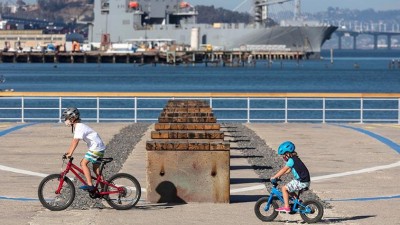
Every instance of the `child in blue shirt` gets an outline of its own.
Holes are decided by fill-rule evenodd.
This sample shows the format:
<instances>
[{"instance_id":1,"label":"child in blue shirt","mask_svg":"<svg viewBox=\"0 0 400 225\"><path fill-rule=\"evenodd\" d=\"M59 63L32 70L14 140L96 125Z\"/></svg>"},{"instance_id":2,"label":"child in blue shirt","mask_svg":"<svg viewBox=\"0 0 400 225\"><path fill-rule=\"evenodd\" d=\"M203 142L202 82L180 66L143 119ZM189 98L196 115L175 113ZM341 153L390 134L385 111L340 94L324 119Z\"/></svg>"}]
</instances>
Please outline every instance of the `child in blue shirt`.
<instances>
[{"instance_id":1,"label":"child in blue shirt","mask_svg":"<svg viewBox=\"0 0 400 225\"><path fill-rule=\"evenodd\" d=\"M295 146L291 141L286 141L281 144L278 149L278 155L282 155L284 160L286 163L284 167L271 178L271 180L279 178L287 173L292 172L294 179L288 183L284 186L282 186L282 192L284 200L284 207L279 207L276 211L289 213L291 211L289 205L289 195L293 195L294 192L310 187L310 175L308 170L304 163L300 159L295 151Z\"/></svg>"}]
</instances>

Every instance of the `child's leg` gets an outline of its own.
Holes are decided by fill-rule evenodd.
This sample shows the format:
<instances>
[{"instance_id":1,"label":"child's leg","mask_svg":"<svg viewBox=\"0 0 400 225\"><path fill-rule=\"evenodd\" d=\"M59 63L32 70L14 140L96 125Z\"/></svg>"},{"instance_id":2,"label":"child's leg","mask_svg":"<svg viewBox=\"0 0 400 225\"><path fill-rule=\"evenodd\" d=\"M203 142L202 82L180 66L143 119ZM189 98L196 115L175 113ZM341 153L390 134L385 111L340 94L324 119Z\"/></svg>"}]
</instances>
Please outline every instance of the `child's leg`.
<instances>
[{"instance_id":1,"label":"child's leg","mask_svg":"<svg viewBox=\"0 0 400 225\"><path fill-rule=\"evenodd\" d=\"M93 170L96 175L97 178L100 174L100 164L98 163L94 163L93 166Z\"/></svg>"},{"instance_id":2,"label":"child's leg","mask_svg":"<svg viewBox=\"0 0 400 225\"><path fill-rule=\"evenodd\" d=\"M284 206L285 208L289 208L289 192L286 186L282 186L281 190L282 190L283 197L284 201Z\"/></svg>"},{"instance_id":3,"label":"child's leg","mask_svg":"<svg viewBox=\"0 0 400 225\"><path fill-rule=\"evenodd\" d=\"M89 168L88 165L89 161L85 158L83 159L82 159L81 163L81 167L84 173L88 186L93 186L91 177L91 173Z\"/></svg>"}]
</instances>

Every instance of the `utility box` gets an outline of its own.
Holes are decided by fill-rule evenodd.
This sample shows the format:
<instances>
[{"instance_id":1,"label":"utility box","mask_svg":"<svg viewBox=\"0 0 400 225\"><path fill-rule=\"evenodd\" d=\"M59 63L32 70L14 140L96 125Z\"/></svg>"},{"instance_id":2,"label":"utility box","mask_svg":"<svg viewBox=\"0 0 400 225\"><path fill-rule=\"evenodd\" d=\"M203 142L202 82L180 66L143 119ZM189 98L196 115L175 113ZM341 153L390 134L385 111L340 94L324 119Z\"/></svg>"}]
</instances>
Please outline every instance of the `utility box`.
<instances>
[{"instance_id":1,"label":"utility box","mask_svg":"<svg viewBox=\"0 0 400 225\"><path fill-rule=\"evenodd\" d=\"M146 146L148 159L147 168L147 201L154 203L179 203L200 202L229 203L230 195L230 143L224 141L224 134L220 130L220 125L215 122L216 120L209 106L206 102L193 100L173 100L168 102L160 116L159 121L155 126L155 131L151 133L152 140L146 142Z\"/></svg>"}]
</instances>

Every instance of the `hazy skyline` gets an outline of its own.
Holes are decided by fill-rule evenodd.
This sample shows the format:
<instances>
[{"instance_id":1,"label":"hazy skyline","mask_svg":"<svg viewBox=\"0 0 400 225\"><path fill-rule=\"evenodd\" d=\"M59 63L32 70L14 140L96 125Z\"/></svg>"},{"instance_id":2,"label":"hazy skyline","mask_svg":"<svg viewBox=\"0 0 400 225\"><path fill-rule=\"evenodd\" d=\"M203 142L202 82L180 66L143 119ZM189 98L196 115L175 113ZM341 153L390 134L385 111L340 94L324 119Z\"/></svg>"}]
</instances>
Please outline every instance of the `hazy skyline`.
<instances>
[{"instance_id":1,"label":"hazy skyline","mask_svg":"<svg viewBox=\"0 0 400 225\"><path fill-rule=\"evenodd\" d=\"M346 8L363 10L372 8L377 11L382 10L387 10L400 9L400 0L302 0L302 11L307 12L315 12L326 11L327 8L331 6L332 7ZM193 5L213 5L218 8L221 7L232 10L247 0L184 0L188 2ZM26 3L36 3L36 0L25 0ZM0 0L0 2L15 2L15 0ZM245 5L249 6L253 0L248 0ZM238 11L245 11L249 9L239 9L238 9Z\"/></svg>"},{"instance_id":2,"label":"hazy skyline","mask_svg":"<svg viewBox=\"0 0 400 225\"><path fill-rule=\"evenodd\" d=\"M307 12L314 12L325 11L329 7L337 7L342 8L357 9L362 10L371 8L375 10L387 10L400 9L400 0L302 0L302 11ZM194 5L213 5L216 7L221 7L232 10L245 1L246 0L228 0L230 1L222 0L188 0L188 2ZM248 4L253 0L248 0Z\"/></svg>"}]
</instances>

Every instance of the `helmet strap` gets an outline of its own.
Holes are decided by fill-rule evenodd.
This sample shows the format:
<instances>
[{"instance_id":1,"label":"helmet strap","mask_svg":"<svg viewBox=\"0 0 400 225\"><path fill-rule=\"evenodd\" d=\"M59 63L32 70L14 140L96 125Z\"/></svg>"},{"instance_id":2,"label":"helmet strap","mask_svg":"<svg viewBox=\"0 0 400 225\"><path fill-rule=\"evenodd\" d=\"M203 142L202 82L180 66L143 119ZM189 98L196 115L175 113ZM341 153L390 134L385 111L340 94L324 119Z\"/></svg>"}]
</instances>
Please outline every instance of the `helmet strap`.
<instances>
[{"instance_id":1,"label":"helmet strap","mask_svg":"<svg viewBox=\"0 0 400 225\"><path fill-rule=\"evenodd\" d=\"M75 127L74 129L75 125L76 119L73 120L73 122L71 118L71 123L72 123L71 128L71 132L74 133Z\"/></svg>"},{"instance_id":2,"label":"helmet strap","mask_svg":"<svg viewBox=\"0 0 400 225\"><path fill-rule=\"evenodd\" d=\"M287 154L284 154L283 157L284 161L288 161L289 157Z\"/></svg>"}]
</instances>

